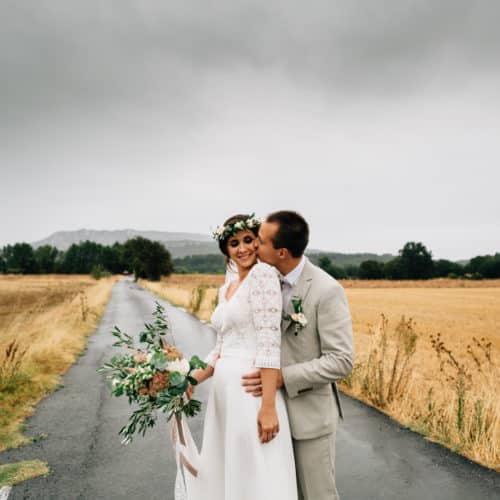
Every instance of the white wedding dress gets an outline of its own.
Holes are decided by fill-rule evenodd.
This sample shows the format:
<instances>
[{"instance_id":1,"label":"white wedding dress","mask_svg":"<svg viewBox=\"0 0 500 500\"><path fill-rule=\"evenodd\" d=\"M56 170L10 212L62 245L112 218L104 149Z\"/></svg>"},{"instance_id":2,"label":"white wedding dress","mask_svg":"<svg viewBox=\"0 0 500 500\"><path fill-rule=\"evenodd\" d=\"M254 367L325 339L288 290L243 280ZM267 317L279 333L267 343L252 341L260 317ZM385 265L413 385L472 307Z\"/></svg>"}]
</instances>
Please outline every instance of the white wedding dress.
<instances>
[{"instance_id":1,"label":"white wedding dress","mask_svg":"<svg viewBox=\"0 0 500 500\"><path fill-rule=\"evenodd\" d=\"M296 477L292 443L284 397L280 389L275 396L280 428L278 435L268 443L261 443L258 436L257 417L262 399L245 392L241 384L241 376L258 368L280 368L280 359L282 300L279 282L275 269L265 263L257 263L230 299L226 300L225 296L229 283L225 284L219 291L219 303L212 316L212 323L217 331L217 343L205 360L214 366L216 356L221 355L216 362L206 410L202 449L199 455L191 458L197 465L197 478L185 471L187 500L297 500ZM188 436L189 442L193 445L192 438Z\"/></svg>"}]
</instances>

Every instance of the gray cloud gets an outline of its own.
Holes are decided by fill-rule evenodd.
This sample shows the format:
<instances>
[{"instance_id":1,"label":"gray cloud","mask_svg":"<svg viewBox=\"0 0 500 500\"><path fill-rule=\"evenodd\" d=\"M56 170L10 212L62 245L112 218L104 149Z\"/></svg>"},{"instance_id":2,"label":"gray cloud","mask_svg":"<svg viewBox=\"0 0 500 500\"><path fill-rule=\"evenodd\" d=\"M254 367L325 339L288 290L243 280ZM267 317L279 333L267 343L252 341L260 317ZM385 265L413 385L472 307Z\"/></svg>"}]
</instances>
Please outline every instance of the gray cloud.
<instances>
[{"instance_id":1,"label":"gray cloud","mask_svg":"<svg viewBox=\"0 0 500 500\"><path fill-rule=\"evenodd\" d=\"M184 2L131 1L111 2L73 2L54 1L3 2L1 8L0 63L2 70L1 94L3 114L11 122L41 113L57 113L63 109L78 110L89 105L96 108L147 100L147 91L173 101L187 101L195 92L199 78L206 72L230 72L235 68L250 66L258 70L273 69L304 85L318 86L330 92L352 91L389 94L409 90L435 78L440 71L461 72L462 78L475 68L496 71L500 45L500 33L496 26L500 8L497 2L438 1L432 2L394 0L381 2L341 1L326 1L310 4L287 2Z\"/></svg>"},{"instance_id":2,"label":"gray cloud","mask_svg":"<svg viewBox=\"0 0 500 500\"><path fill-rule=\"evenodd\" d=\"M167 2L136 0L71 2L67 0L5 1L0 4L0 126L1 210L12 218L2 220L0 244L19 239L38 239L55 230L82 227L142 227L203 232L240 205L261 212L286 206L304 211L316 227L333 227L316 235L315 246L348 250L396 251L406 238L424 238L439 255L463 257L500 248L500 240L494 236L500 207L494 188L498 181L500 114L499 75L500 33L496 25L500 12L499 2L389 0L378 2L344 1L296 2ZM20 202L28 209L22 217L10 208ZM166 222L165 213L177 214Z\"/></svg>"}]
</instances>

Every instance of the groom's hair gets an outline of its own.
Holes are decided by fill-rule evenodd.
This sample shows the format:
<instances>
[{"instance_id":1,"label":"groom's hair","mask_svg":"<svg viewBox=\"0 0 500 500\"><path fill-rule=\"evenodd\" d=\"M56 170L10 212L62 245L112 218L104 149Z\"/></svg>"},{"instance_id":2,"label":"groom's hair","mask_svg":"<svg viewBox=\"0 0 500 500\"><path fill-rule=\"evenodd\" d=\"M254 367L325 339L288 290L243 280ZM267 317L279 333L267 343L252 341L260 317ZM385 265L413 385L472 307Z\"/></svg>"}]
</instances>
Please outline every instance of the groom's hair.
<instances>
[{"instance_id":1,"label":"groom's hair","mask_svg":"<svg viewBox=\"0 0 500 500\"><path fill-rule=\"evenodd\" d=\"M309 226L303 217L295 211L278 211L269 214L266 219L266 223L278 223L278 229L272 240L274 249L284 248L288 249L293 257L297 258L302 256L308 244L309 238Z\"/></svg>"}]
</instances>

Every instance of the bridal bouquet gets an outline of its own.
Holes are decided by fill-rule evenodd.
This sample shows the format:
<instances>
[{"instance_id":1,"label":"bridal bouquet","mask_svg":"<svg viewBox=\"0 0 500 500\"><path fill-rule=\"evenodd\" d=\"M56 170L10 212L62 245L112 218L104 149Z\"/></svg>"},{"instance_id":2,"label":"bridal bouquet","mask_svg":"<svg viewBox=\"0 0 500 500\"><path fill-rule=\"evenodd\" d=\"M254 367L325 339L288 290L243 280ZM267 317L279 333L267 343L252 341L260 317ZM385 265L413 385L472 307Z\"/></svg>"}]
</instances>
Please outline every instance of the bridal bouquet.
<instances>
[{"instance_id":1,"label":"bridal bouquet","mask_svg":"<svg viewBox=\"0 0 500 500\"><path fill-rule=\"evenodd\" d=\"M115 326L111 334L117 338L114 347L127 348L128 352L115 356L96 371L109 378L111 391L114 396L127 396L130 404L135 404L139 407L133 411L127 424L118 433L123 436L123 443L128 444L136 431L144 436L146 430L156 424L156 409L164 412L168 421L174 416L180 418L183 414L189 417L196 415L201 410L201 403L195 399L188 400L183 396L189 384L196 385L198 381L190 375L194 369L207 367L205 363L197 356L193 356L188 362L176 347L168 344L165 339L168 331L168 324L162 306L156 301L156 309L153 315L154 321L150 324L146 322L144 331L139 333L139 342L145 346L141 349L136 348L132 337Z\"/></svg>"}]
</instances>

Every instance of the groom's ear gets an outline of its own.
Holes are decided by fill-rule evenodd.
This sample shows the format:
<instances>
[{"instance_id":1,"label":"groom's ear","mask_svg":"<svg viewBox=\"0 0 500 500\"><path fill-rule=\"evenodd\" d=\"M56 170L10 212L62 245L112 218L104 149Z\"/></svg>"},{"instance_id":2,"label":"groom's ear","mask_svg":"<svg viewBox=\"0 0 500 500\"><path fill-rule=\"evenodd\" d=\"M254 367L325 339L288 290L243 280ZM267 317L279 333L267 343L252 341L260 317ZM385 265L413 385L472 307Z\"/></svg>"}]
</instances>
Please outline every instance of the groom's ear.
<instances>
[{"instance_id":1,"label":"groom's ear","mask_svg":"<svg viewBox=\"0 0 500 500\"><path fill-rule=\"evenodd\" d=\"M290 253L288 249L284 248L280 248L278 251L278 257L281 259L286 259L289 257Z\"/></svg>"}]
</instances>

